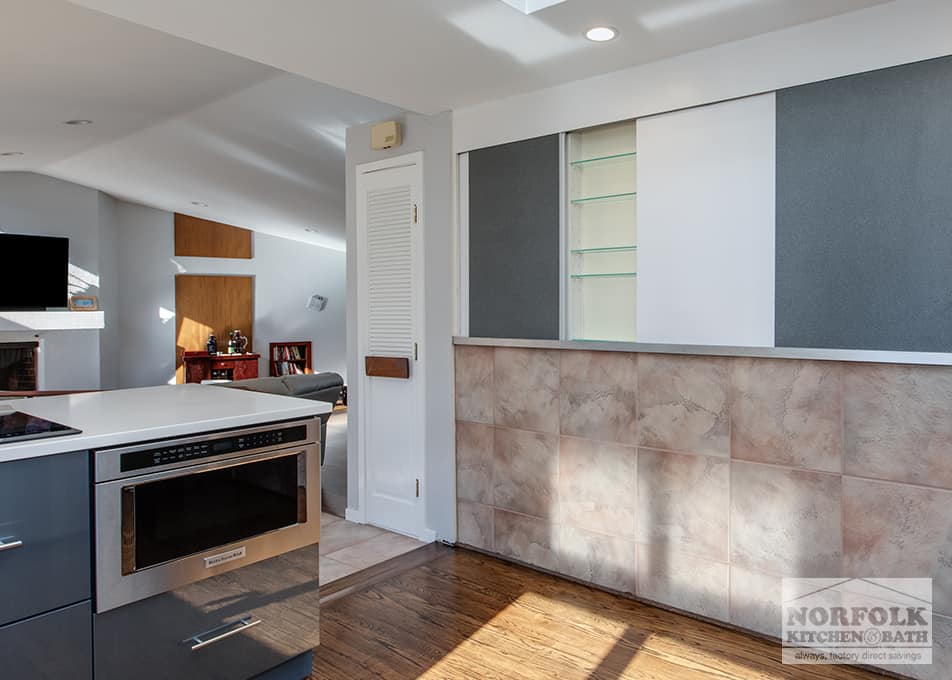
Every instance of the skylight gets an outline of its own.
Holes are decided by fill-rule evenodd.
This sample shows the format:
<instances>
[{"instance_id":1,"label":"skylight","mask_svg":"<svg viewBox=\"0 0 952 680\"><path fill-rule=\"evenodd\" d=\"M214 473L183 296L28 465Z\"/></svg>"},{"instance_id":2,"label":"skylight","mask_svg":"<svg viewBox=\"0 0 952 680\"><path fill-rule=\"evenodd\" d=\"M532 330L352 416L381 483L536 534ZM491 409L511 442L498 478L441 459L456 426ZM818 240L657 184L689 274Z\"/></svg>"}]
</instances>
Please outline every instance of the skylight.
<instances>
[{"instance_id":1,"label":"skylight","mask_svg":"<svg viewBox=\"0 0 952 680\"><path fill-rule=\"evenodd\" d=\"M554 5L560 4L567 0L501 0L505 3L527 15L540 11Z\"/></svg>"}]
</instances>

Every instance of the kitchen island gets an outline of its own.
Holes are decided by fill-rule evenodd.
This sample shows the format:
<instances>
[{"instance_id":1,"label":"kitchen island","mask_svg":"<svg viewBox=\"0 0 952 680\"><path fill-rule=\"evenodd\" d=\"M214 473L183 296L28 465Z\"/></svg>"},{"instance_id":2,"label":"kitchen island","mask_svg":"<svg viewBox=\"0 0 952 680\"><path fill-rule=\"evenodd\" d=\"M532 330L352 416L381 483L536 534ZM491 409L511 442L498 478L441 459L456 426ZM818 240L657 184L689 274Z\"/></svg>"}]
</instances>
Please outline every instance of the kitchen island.
<instances>
[{"instance_id":1,"label":"kitchen island","mask_svg":"<svg viewBox=\"0 0 952 680\"><path fill-rule=\"evenodd\" d=\"M297 680L309 674L310 651L319 641L318 547L320 523L319 415L331 412L331 404L205 385L178 385L0 402L0 412L14 410L82 430L76 434L0 444L0 653L5 661L4 677L26 680L51 677L105 680L128 677L233 680L252 678Z\"/></svg>"}]
</instances>

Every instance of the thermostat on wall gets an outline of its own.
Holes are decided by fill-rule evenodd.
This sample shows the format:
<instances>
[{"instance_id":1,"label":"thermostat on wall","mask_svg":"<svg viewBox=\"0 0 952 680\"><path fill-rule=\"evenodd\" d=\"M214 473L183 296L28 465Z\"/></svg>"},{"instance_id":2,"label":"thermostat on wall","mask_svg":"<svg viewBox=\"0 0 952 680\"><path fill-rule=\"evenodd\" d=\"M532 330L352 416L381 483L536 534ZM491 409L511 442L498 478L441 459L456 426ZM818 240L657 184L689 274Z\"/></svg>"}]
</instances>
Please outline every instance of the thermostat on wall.
<instances>
[{"instance_id":1,"label":"thermostat on wall","mask_svg":"<svg viewBox=\"0 0 952 680\"><path fill-rule=\"evenodd\" d=\"M400 123L396 121L388 121L373 126L371 129L371 148L374 150L382 150L400 146L402 141Z\"/></svg>"}]
</instances>

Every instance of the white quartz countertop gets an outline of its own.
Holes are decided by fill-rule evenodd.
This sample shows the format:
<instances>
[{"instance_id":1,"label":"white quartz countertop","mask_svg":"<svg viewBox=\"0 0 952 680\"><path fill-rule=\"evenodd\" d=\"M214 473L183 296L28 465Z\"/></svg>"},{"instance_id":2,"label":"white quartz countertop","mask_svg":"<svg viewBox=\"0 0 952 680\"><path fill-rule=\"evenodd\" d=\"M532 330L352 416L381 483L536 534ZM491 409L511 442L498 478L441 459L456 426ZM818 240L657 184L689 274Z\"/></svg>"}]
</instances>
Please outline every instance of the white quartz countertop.
<instances>
[{"instance_id":1,"label":"white quartz countertop","mask_svg":"<svg viewBox=\"0 0 952 680\"><path fill-rule=\"evenodd\" d=\"M141 442L162 438L185 436L204 432L314 416L331 412L332 404L291 397L197 384L185 384L1 401L0 410L13 409L82 430L79 434L0 444L0 463L61 453Z\"/></svg>"}]
</instances>

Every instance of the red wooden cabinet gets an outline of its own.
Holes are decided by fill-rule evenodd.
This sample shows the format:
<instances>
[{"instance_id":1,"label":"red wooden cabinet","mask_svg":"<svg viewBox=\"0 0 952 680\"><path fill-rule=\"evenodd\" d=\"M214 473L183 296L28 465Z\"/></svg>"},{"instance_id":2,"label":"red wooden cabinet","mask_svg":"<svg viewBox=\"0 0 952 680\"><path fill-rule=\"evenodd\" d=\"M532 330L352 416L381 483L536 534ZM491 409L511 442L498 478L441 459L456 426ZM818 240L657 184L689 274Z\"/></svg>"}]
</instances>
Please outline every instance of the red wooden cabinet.
<instances>
[{"instance_id":1,"label":"red wooden cabinet","mask_svg":"<svg viewBox=\"0 0 952 680\"><path fill-rule=\"evenodd\" d=\"M257 378L258 374L259 354L210 355L205 352L188 352L183 352L183 360L185 367L185 383L199 383L205 380L217 379L238 380Z\"/></svg>"}]
</instances>

